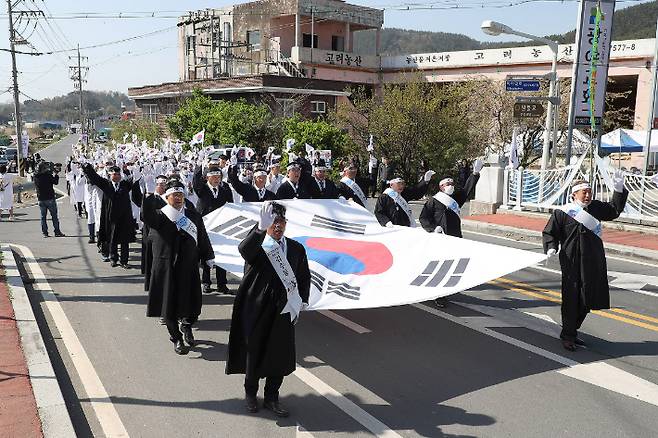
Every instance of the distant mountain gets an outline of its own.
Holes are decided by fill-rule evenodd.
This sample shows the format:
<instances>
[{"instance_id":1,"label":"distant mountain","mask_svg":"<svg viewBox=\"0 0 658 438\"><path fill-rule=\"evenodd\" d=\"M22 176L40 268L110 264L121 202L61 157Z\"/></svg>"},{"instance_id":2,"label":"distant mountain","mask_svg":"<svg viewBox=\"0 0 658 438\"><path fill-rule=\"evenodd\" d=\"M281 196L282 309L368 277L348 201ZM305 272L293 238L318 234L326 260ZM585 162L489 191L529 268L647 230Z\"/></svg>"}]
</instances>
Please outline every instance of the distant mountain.
<instances>
[{"instance_id":1,"label":"distant mountain","mask_svg":"<svg viewBox=\"0 0 658 438\"><path fill-rule=\"evenodd\" d=\"M27 100L20 106L24 121L34 121L61 120L69 122L79 119L79 95L76 91L68 94L40 100ZM83 91L83 107L87 117L93 118L112 115L119 115L122 111L122 104L129 110L134 109L134 104L125 93L111 91ZM0 122L13 119L13 104L2 104L0 108Z\"/></svg>"},{"instance_id":2,"label":"distant mountain","mask_svg":"<svg viewBox=\"0 0 658 438\"><path fill-rule=\"evenodd\" d=\"M386 55L400 55L404 54L470 50L493 48L538 45L542 43L530 41L520 42L481 42L462 34L386 28L381 30L381 54ZM656 23L658 16L658 0L617 10L614 15L613 30L613 40L620 40L650 38L655 37ZM354 50L363 53L374 53L375 47L375 38L374 31L360 31L354 34ZM562 34L546 36L562 44L573 43L575 39L575 30Z\"/></svg>"}]
</instances>

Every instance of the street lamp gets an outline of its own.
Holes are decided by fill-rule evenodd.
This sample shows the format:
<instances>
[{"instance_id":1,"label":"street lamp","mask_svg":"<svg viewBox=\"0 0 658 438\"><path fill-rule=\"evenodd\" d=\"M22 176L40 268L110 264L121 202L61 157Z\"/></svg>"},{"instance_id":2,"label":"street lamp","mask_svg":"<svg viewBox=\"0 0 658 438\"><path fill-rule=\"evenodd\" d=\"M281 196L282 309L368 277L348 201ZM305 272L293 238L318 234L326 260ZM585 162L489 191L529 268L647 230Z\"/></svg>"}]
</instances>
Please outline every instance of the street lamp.
<instances>
[{"instance_id":1,"label":"street lamp","mask_svg":"<svg viewBox=\"0 0 658 438\"><path fill-rule=\"evenodd\" d=\"M549 98L553 98L555 92L557 80L557 67L558 43L549 39L518 31L504 24L490 20L484 20L481 25L481 29L486 35L497 36L504 34L519 36L527 39L541 42L547 45L553 53L552 65L550 79ZM553 147L557 149L557 138L556 131L557 127L554 118L557 119L557 108L554 108L553 99L548 101L548 107L545 127L541 167L542 171L548 167L550 139L552 131L553 141Z\"/></svg>"}]
</instances>

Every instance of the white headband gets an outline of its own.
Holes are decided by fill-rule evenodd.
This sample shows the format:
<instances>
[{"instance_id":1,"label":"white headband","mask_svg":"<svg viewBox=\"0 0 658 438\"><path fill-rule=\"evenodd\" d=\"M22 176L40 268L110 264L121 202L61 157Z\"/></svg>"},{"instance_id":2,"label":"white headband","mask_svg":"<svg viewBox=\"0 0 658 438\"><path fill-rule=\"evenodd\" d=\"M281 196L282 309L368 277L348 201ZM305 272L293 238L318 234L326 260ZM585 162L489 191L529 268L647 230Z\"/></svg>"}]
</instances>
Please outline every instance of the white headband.
<instances>
[{"instance_id":1,"label":"white headband","mask_svg":"<svg viewBox=\"0 0 658 438\"><path fill-rule=\"evenodd\" d=\"M166 183L168 181L167 178L158 178L155 180L156 184Z\"/></svg>"},{"instance_id":2,"label":"white headband","mask_svg":"<svg viewBox=\"0 0 658 438\"><path fill-rule=\"evenodd\" d=\"M454 180L451 178L444 178L439 182L439 186L450 183L454 184Z\"/></svg>"},{"instance_id":3,"label":"white headband","mask_svg":"<svg viewBox=\"0 0 658 438\"><path fill-rule=\"evenodd\" d=\"M573 194L580 190L587 189L591 189L591 185L590 184L585 182L585 183L578 184L572 187L571 192Z\"/></svg>"},{"instance_id":4,"label":"white headband","mask_svg":"<svg viewBox=\"0 0 658 438\"><path fill-rule=\"evenodd\" d=\"M255 171L253 174L254 177L265 176L267 176L267 172L266 172L262 170L257 170L259 171Z\"/></svg>"},{"instance_id":5,"label":"white headband","mask_svg":"<svg viewBox=\"0 0 658 438\"><path fill-rule=\"evenodd\" d=\"M222 171L211 171L206 173L207 176L223 176L223 175Z\"/></svg>"},{"instance_id":6,"label":"white headband","mask_svg":"<svg viewBox=\"0 0 658 438\"><path fill-rule=\"evenodd\" d=\"M171 194L176 193L180 193L184 194L184 192L183 187L172 187L168 189L167 189L164 194L165 197L169 196Z\"/></svg>"},{"instance_id":7,"label":"white headband","mask_svg":"<svg viewBox=\"0 0 658 438\"><path fill-rule=\"evenodd\" d=\"M393 183L397 183L404 182L404 179L399 177L392 179L388 181L389 184Z\"/></svg>"}]
</instances>

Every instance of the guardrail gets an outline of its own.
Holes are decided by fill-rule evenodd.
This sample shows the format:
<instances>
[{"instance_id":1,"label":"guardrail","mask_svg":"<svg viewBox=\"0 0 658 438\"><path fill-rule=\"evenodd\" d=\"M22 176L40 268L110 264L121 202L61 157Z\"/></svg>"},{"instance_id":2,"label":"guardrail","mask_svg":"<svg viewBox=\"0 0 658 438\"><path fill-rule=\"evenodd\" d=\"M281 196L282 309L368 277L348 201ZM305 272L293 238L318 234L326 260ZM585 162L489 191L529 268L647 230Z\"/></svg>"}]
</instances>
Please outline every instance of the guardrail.
<instances>
[{"instance_id":1,"label":"guardrail","mask_svg":"<svg viewBox=\"0 0 658 438\"><path fill-rule=\"evenodd\" d=\"M583 154L575 164L557 169L540 170L516 169L505 169L504 180L503 208L521 210L525 208L532 209L551 209L558 208L570 201L570 185L576 179L582 179L589 180L589 169L582 169L587 154ZM658 179L647 176L639 175L624 171L625 187L629 192L628 200L624 211L620 217L658 225ZM593 180L593 191L595 199L607 202L612 199L613 189L613 175L616 170L605 161L596 156L596 168Z\"/></svg>"}]
</instances>

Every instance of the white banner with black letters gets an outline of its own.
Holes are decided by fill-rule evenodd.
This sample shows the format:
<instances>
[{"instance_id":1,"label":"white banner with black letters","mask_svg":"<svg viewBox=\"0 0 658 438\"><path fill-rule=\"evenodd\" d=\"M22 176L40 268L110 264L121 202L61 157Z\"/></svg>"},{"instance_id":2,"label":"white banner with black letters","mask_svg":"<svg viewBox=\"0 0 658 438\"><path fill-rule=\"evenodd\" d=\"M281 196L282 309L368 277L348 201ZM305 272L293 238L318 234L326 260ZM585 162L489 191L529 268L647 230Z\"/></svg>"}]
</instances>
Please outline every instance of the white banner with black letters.
<instances>
[{"instance_id":1,"label":"white banner with black letters","mask_svg":"<svg viewBox=\"0 0 658 438\"><path fill-rule=\"evenodd\" d=\"M287 226L285 235L303 244L306 248L311 274L310 310L371 308L410 304L456 293L535 264L545 259L545 255L516 249L426 232L421 228L398 227L388 228L382 227L371 213L351 201L335 200L292 200L278 201L287 207ZM238 244L258 222L261 203L229 204L205 216L204 221L216 255L215 264L241 278L243 274L244 262L238 251Z\"/></svg>"}]
</instances>

